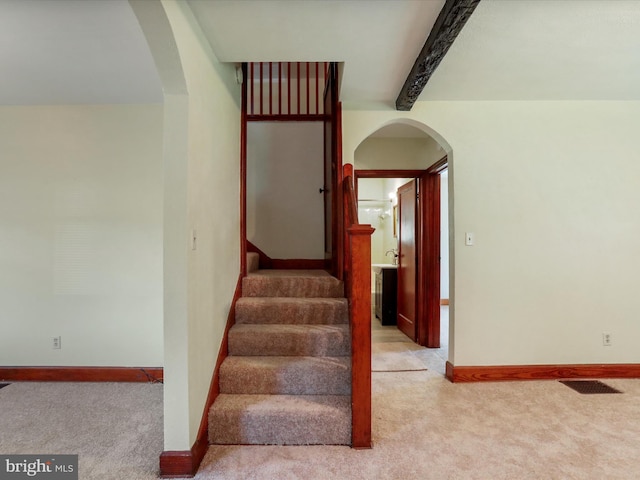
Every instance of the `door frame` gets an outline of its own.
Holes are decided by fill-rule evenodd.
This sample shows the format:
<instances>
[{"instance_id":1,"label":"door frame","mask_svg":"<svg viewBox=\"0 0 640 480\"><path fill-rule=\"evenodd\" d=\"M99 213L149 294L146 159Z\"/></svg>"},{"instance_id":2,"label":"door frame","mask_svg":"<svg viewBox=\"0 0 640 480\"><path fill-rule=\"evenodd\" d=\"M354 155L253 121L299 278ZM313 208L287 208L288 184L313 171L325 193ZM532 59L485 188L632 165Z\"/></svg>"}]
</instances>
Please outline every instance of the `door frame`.
<instances>
[{"instance_id":1,"label":"door frame","mask_svg":"<svg viewBox=\"0 0 640 480\"><path fill-rule=\"evenodd\" d=\"M354 170L354 186L357 199L358 191L358 180L364 178L415 178L418 182L418 216L417 261L418 279L417 283L416 334L418 344L430 348L440 348L440 236L441 232L440 219L440 173L448 168L448 158L445 156L425 170L401 169Z\"/></svg>"}]
</instances>

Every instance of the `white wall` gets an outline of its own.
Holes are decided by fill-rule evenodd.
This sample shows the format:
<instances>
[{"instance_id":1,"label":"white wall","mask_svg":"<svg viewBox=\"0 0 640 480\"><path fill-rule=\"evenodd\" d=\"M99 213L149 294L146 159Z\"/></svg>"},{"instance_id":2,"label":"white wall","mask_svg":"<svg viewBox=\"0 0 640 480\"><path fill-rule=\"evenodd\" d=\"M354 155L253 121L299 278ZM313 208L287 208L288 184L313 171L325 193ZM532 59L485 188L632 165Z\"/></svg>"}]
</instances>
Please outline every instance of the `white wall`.
<instances>
[{"instance_id":1,"label":"white wall","mask_svg":"<svg viewBox=\"0 0 640 480\"><path fill-rule=\"evenodd\" d=\"M418 102L411 113L354 111L344 106L343 162L353 162L354 152L359 143L385 123L399 118L415 126L426 125L428 132L449 149L449 176L452 240L450 253L453 272L450 296L452 302L450 360L456 365L491 365L625 363L640 363L638 311L640 300L636 292L636 275L640 268L636 237L640 232L640 218L638 214L640 166L636 156L640 148L636 127L640 121L640 102L462 102ZM464 232L475 232L476 246L464 246ZM602 347L603 331L612 333L613 346Z\"/></svg>"},{"instance_id":2,"label":"white wall","mask_svg":"<svg viewBox=\"0 0 640 480\"><path fill-rule=\"evenodd\" d=\"M60 106L0 107L0 296L0 365L33 366L163 366L162 298L162 105L112 105L107 106ZM52 350L53 336L62 336L62 349Z\"/></svg>"},{"instance_id":3,"label":"white wall","mask_svg":"<svg viewBox=\"0 0 640 480\"><path fill-rule=\"evenodd\" d=\"M352 156L355 162L354 169L372 170L379 169L425 169L446 155L445 152L434 139L426 136L422 138L372 137L360 144Z\"/></svg>"},{"instance_id":4,"label":"white wall","mask_svg":"<svg viewBox=\"0 0 640 480\"><path fill-rule=\"evenodd\" d=\"M324 259L324 210L323 195L318 192L323 185L323 150L323 122L249 122L247 134L247 238L270 257L278 259Z\"/></svg>"},{"instance_id":5,"label":"white wall","mask_svg":"<svg viewBox=\"0 0 640 480\"><path fill-rule=\"evenodd\" d=\"M163 152L165 177L164 213L165 359L164 410L164 450L189 450L196 439L235 287L239 278L239 204L240 86L235 82L235 67L218 62L185 1L165 0L158 2L130 0L148 42L162 81L165 95ZM197 248L192 249L192 235L195 231Z\"/></svg>"},{"instance_id":6,"label":"white wall","mask_svg":"<svg viewBox=\"0 0 640 480\"><path fill-rule=\"evenodd\" d=\"M180 419L186 398L189 424L165 423L165 449L185 450L190 448L196 438L235 288L239 277L239 230L240 88L235 79L235 66L219 64L185 2L163 1L163 6L172 29L180 57L188 91L187 145L188 151L186 166L186 211L166 211L165 215L176 219L178 225L182 225L186 215L187 230L181 232L187 254L187 317L166 319L165 324L170 329L184 332L185 336L167 342L164 347L176 362L171 373L176 387L165 391L165 414ZM191 246L191 236L194 231L197 238L195 251ZM186 376L189 390L179 390ZM186 443L184 431L188 432L188 439Z\"/></svg>"}]
</instances>

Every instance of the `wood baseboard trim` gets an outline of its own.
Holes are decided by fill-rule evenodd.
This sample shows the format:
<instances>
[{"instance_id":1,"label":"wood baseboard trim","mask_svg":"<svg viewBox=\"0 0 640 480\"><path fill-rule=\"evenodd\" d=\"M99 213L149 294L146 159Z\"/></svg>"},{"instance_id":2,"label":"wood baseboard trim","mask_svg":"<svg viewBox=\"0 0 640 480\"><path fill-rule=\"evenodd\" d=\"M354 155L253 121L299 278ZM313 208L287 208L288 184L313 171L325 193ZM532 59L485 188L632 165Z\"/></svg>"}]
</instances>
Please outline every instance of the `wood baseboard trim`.
<instances>
[{"instance_id":1,"label":"wood baseboard trim","mask_svg":"<svg viewBox=\"0 0 640 480\"><path fill-rule=\"evenodd\" d=\"M195 475L208 449L208 414L211 406L219 394L219 371L222 363L228 355L228 332L235 322L235 306L242 293L242 273L238 279L228 315L226 325L209 389L195 443L189 451L164 451L160 456L160 478L187 478Z\"/></svg>"},{"instance_id":2,"label":"wood baseboard trim","mask_svg":"<svg viewBox=\"0 0 640 480\"><path fill-rule=\"evenodd\" d=\"M7 381L73 382L134 382L163 383L163 367L68 367L62 366L48 367L16 366L14 367L0 367L0 380Z\"/></svg>"},{"instance_id":3,"label":"wood baseboard trim","mask_svg":"<svg viewBox=\"0 0 640 480\"><path fill-rule=\"evenodd\" d=\"M449 299L441 299L440 304L441 305L449 305Z\"/></svg>"},{"instance_id":4,"label":"wood baseboard trim","mask_svg":"<svg viewBox=\"0 0 640 480\"><path fill-rule=\"evenodd\" d=\"M503 366L454 366L447 361L446 368L446 378L454 383L475 382L512 381L537 380L551 380L585 378L596 379L619 378L635 379L640 378L640 364L571 364L549 365L525 365Z\"/></svg>"}]
</instances>

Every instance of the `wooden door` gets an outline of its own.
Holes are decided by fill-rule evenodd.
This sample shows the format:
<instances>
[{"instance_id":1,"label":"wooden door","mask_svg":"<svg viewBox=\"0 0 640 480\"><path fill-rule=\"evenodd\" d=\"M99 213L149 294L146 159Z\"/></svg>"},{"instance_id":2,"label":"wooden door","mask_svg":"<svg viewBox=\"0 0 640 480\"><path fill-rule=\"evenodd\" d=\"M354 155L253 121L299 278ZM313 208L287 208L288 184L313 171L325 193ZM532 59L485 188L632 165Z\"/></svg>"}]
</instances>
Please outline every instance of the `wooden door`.
<instances>
[{"instance_id":1,"label":"wooden door","mask_svg":"<svg viewBox=\"0 0 640 480\"><path fill-rule=\"evenodd\" d=\"M398 285L397 324L399 329L413 341L416 341L417 306L417 279L417 239L418 235L417 198L417 181L413 180L398 188L398 251L399 255L398 264Z\"/></svg>"}]
</instances>

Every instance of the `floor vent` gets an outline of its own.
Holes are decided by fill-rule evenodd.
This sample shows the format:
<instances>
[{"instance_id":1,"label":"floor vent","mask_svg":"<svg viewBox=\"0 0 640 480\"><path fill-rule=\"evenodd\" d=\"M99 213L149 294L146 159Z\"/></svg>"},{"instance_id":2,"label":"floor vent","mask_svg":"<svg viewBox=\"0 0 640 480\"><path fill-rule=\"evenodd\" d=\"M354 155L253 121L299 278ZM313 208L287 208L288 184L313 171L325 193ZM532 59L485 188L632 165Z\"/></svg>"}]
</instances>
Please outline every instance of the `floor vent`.
<instances>
[{"instance_id":1,"label":"floor vent","mask_svg":"<svg viewBox=\"0 0 640 480\"><path fill-rule=\"evenodd\" d=\"M591 381L579 380L577 381L560 381L560 382L578 392L582 394L603 394L624 393L599 381Z\"/></svg>"},{"instance_id":2,"label":"floor vent","mask_svg":"<svg viewBox=\"0 0 640 480\"><path fill-rule=\"evenodd\" d=\"M9 385L11 384L8 383L0 383L0 389Z\"/></svg>"}]
</instances>

